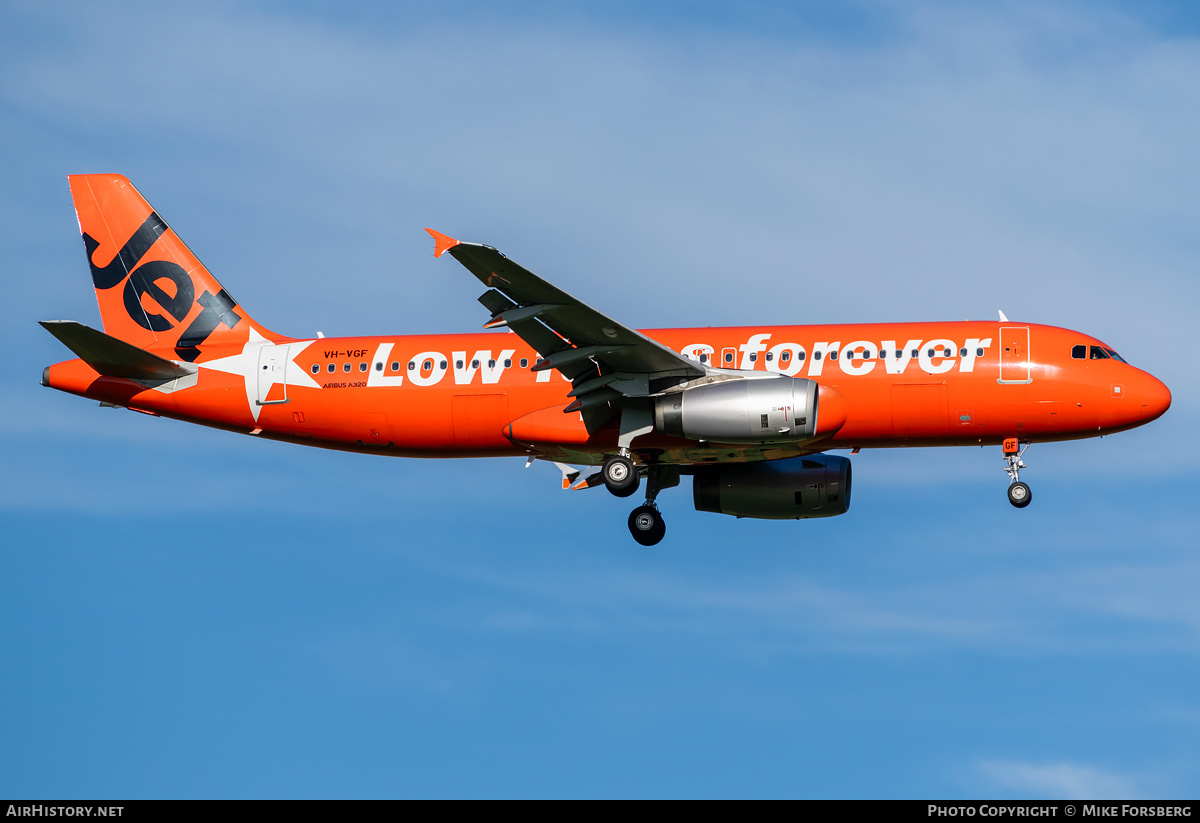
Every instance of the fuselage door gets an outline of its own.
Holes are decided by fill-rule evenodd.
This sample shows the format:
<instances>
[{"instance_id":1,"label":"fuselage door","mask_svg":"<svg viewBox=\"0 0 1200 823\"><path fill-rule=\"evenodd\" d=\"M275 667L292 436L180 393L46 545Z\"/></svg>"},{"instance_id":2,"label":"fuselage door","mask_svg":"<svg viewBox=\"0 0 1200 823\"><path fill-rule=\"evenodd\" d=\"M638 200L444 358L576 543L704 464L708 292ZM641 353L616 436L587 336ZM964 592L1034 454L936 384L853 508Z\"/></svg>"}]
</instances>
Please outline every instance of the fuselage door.
<instances>
[{"instance_id":1,"label":"fuselage door","mask_svg":"<svg viewBox=\"0 0 1200 823\"><path fill-rule=\"evenodd\" d=\"M1031 382L1029 347L1029 327L1011 327L1001 326L999 331L1000 335L1000 369L998 382L1002 384L1026 384Z\"/></svg>"},{"instance_id":2,"label":"fuselage door","mask_svg":"<svg viewBox=\"0 0 1200 823\"><path fill-rule=\"evenodd\" d=\"M267 345L262 346L259 351L257 378L257 406L288 403L287 395L286 371L289 360L287 345Z\"/></svg>"}]
</instances>

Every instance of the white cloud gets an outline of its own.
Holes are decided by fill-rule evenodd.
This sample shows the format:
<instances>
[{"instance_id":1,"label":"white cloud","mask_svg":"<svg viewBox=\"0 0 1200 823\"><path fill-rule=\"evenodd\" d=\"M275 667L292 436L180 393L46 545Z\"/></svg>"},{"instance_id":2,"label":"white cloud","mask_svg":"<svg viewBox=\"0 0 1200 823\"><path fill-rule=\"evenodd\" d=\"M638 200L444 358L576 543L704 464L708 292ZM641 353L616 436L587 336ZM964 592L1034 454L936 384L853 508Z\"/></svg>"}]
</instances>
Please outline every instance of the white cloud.
<instances>
[{"instance_id":1,"label":"white cloud","mask_svg":"<svg viewBox=\"0 0 1200 823\"><path fill-rule=\"evenodd\" d=\"M666 637L707 645L718 644L733 658L781 659L821 652L892 655L926 654L954 650L1022 657L1050 654L1084 659L1113 654L1172 654L1200 648L1200 610L1193 601L1200 568L1190 556L1190 538L1180 534L1139 550L1139 562L1097 555L1094 545L1071 546L1069 535L1080 527L1068 523L1045 535L1023 555L1008 544L1003 532L977 517L974 531L958 523L942 534L925 529L904 538L858 546L864 534L848 523L834 534L816 532L810 525L737 523L738 539L726 534L723 523L707 521L709 540L718 545L758 546L777 541L835 548L851 567L860 551L871 554L873 568L858 576L844 572L797 571L789 564L728 573L718 580L695 576L688 567L637 571L625 567L546 570L518 563L514 568L446 549L420 558L420 564L492 591L502 604L514 599L533 611L516 621L505 608L438 617L454 624L465 622L502 634L562 634L592 637L633 634L652 644ZM543 612L557 615L553 625L528 617ZM970 564L959 565L963 554L971 556ZM688 544L687 534L673 538Z\"/></svg>"},{"instance_id":2,"label":"white cloud","mask_svg":"<svg viewBox=\"0 0 1200 823\"><path fill-rule=\"evenodd\" d=\"M1143 796L1136 778L1089 765L1066 762L1040 764L1005 760L985 760L977 764L978 771L989 785L987 789L997 789L1003 792L1011 792L1019 796L1055 799L1097 800L1106 799L1136 799Z\"/></svg>"},{"instance_id":3,"label":"white cloud","mask_svg":"<svg viewBox=\"0 0 1200 823\"><path fill-rule=\"evenodd\" d=\"M473 701L481 684L483 667L478 660L467 660L461 655L432 653L419 647L407 638L401 639L377 632L372 634L331 635L309 643L308 649L311 654L343 678L364 683L375 689L386 689L398 686L415 688L439 697L461 701Z\"/></svg>"}]
</instances>

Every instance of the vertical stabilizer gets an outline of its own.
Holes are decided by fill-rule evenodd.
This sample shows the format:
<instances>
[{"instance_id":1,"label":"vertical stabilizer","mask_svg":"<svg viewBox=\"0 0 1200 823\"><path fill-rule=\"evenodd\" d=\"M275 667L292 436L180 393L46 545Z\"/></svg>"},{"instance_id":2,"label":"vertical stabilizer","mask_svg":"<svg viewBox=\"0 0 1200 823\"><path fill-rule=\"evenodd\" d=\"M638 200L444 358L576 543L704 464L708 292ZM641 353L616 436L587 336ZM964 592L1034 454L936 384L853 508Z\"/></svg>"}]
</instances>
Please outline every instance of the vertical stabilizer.
<instances>
[{"instance_id":1,"label":"vertical stabilizer","mask_svg":"<svg viewBox=\"0 0 1200 823\"><path fill-rule=\"evenodd\" d=\"M252 320L125 177L116 174L70 175L69 182L92 275L105 333L138 347L174 350L167 357L192 362L201 359L206 346L243 343L250 338L251 328L266 339L278 338Z\"/></svg>"}]
</instances>

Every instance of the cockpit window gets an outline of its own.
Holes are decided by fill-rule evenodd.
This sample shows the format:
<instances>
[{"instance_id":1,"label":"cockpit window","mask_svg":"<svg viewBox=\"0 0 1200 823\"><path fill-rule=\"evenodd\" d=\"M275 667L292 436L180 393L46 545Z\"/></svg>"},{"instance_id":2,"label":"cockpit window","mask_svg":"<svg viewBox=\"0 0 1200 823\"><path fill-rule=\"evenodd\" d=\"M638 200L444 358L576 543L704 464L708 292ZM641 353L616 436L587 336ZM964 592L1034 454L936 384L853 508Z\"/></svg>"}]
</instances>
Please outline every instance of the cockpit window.
<instances>
[{"instance_id":1,"label":"cockpit window","mask_svg":"<svg viewBox=\"0 0 1200 823\"><path fill-rule=\"evenodd\" d=\"M1071 356L1075 359L1087 359L1087 345L1077 345L1072 347Z\"/></svg>"},{"instance_id":2,"label":"cockpit window","mask_svg":"<svg viewBox=\"0 0 1200 823\"><path fill-rule=\"evenodd\" d=\"M1094 360L1105 359L1110 359L1109 355L1102 347L1096 346L1090 346L1090 359Z\"/></svg>"},{"instance_id":3,"label":"cockpit window","mask_svg":"<svg viewBox=\"0 0 1200 823\"><path fill-rule=\"evenodd\" d=\"M1105 348L1104 350L1111 358L1123 363L1128 363L1120 355L1111 349Z\"/></svg>"}]
</instances>

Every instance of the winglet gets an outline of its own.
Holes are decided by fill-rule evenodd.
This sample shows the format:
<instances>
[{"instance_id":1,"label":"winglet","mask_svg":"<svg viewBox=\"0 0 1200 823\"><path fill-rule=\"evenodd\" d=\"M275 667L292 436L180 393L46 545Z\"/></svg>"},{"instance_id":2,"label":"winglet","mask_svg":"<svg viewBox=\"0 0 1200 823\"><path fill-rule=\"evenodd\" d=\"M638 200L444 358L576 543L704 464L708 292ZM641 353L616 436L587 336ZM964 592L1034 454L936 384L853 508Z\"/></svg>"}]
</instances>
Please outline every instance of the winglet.
<instances>
[{"instance_id":1,"label":"winglet","mask_svg":"<svg viewBox=\"0 0 1200 823\"><path fill-rule=\"evenodd\" d=\"M443 253L460 244L460 241L429 228L424 229L435 239L435 258L440 257Z\"/></svg>"},{"instance_id":2,"label":"winglet","mask_svg":"<svg viewBox=\"0 0 1200 823\"><path fill-rule=\"evenodd\" d=\"M1010 322L1002 310L998 310L999 318L1000 322Z\"/></svg>"}]
</instances>

